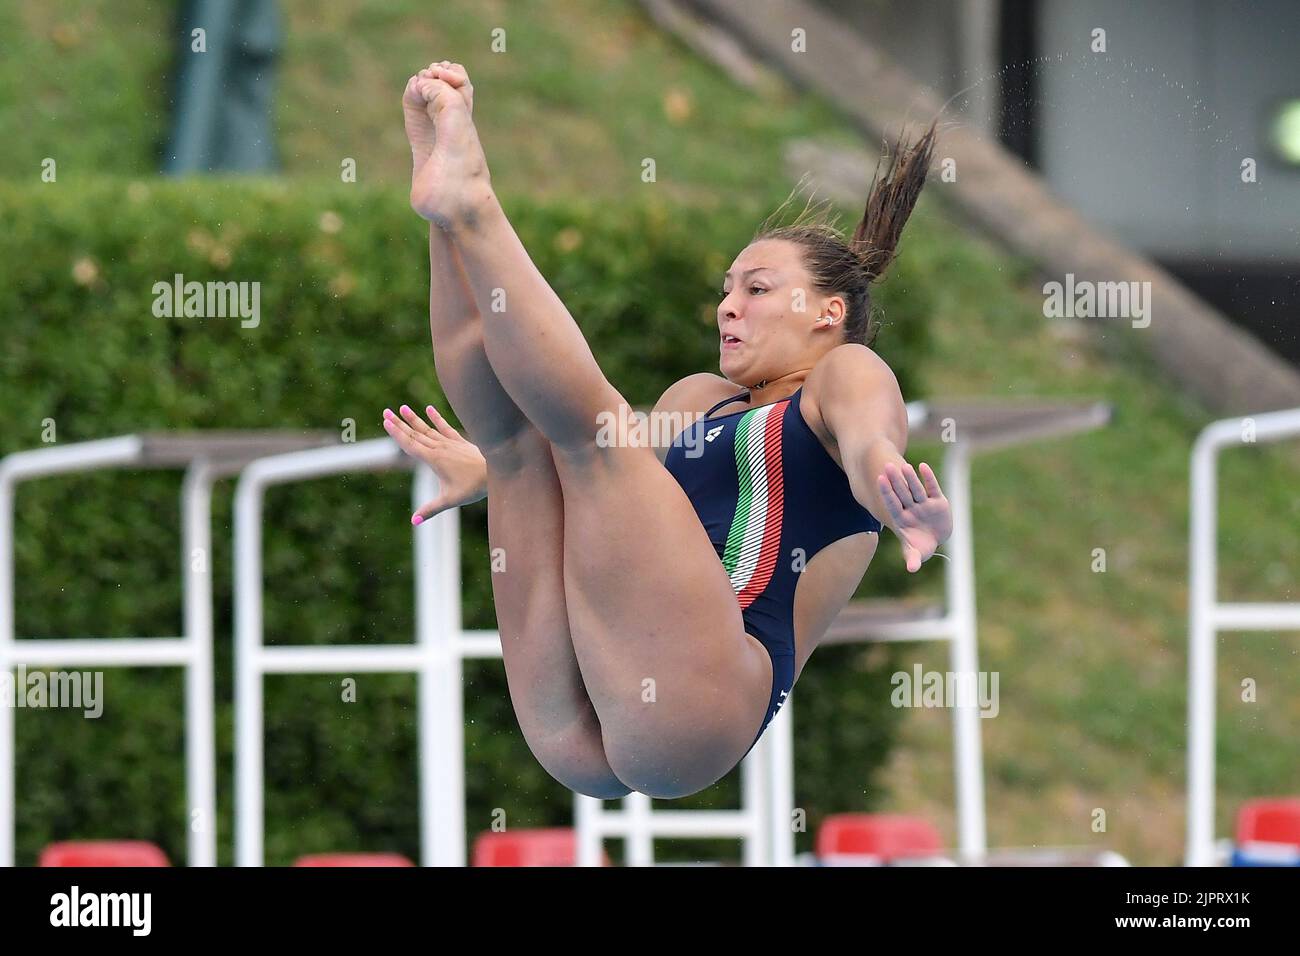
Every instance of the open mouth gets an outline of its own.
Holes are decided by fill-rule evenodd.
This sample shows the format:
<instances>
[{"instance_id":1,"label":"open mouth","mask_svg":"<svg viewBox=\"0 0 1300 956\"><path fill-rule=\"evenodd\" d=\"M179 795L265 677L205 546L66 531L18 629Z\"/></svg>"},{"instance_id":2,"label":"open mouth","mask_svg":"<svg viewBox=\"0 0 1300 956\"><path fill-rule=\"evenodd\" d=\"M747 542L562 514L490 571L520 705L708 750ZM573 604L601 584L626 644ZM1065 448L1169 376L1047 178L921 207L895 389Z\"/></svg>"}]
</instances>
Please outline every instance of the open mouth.
<instances>
[{"instance_id":1,"label":"open mouth","mask_svg":"<svg viewBox=\"0 0 1300 956\"><path fill-rule=\"evenodd\" d=\"M740 345L742 341L732 335L722 335L722 343L723 347Z\"/></svg>"}]
</instances>

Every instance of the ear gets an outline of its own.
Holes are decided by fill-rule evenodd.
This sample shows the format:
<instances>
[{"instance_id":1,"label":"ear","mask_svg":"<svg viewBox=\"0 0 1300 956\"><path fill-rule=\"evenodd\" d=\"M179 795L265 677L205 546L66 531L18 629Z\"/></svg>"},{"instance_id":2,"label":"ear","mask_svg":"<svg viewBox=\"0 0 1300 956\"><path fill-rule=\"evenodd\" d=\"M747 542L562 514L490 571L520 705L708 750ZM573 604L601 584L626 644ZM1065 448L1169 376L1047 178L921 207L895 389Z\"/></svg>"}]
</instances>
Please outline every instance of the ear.
<instances>
[{"instance_id":1,"label":"ear","mask_svg":"<svg viewBox=\"0 0 1300 956\"><path fill-rule=\"evenodd\" d=\"M825 302L818 313L818 317L815 321L815 330L830 329L843 326L846 316L846 304L841 296L833 296Z\"/></svg>"}]
</instances>

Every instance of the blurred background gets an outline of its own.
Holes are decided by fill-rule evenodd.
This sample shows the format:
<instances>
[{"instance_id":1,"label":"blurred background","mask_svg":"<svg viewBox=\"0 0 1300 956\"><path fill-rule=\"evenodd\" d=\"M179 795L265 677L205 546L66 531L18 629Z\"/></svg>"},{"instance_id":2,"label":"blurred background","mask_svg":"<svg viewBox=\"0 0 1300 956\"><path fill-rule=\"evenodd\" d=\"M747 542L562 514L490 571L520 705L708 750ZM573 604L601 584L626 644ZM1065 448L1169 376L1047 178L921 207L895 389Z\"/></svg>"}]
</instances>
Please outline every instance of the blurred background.
<instances>
[{"instance_id":1,"label":"blurred background","mask_svg":"<svg viewBox=\"0 0 1300 956\"><path fill-rule=\"evenodd\" d=\"M942 116L936 168L876 302L884 323L877 345L910 400L1104 401L1114 414L1107 426L981 454L971 468L980 668L1001 675L998 717L980 721L990 846L1090 846L1147 866L1181 862L1186 822L1189 453L1210 421L1299 406L1300 8L1282 1L806 0L787 2L628 0L368 0L157 3L137 0L12 0L0 13L0 454L63 443L155 430L298 428L380 437L383 407L443 407L429 351L427 229L406 204L410 161L398 102L407 76L439 58L465 63L475 86L475 116L498 195L537 264L580 322L611 382L644 407L678 376L717 368L714 289L733 258L803 176L836 203L849 230L860 216L883 139ZM266 863L287 864L306 852L384 850L419 859L415 677L365 674L346 703L335 674L266 678ZM178 634L181 617L176 474L128 470L24 483L15 495L15 632L21 639ZM184 861L186 834L182 677L171 670L110 670L101 719L52 708L16 712L15 862L30 866L48 843L74 838L143 838ZM822 647L804 672L796 700L795 801L808 818L795 843L805 853L827 815L856 812L913 814L956 843L951 713L891 706L891 674L949 667L942 646L891 642ZM411 641L409 476L374 473L272 489L267 498L265 635L268 645L398 643ZM1300 793L1300 643L1281 630L1228 635L1217 647L1217 833L1229 834L1244 800ZM1278 603L1298 600L1300 484L1294 443L1236 448L1221 461L1219 599ZM512 714L500 661L469 661L465 667L466 833L471 842L503 810L513 827L569 827L574 801L531 757ZM231 482L213 498L218 862L232 863ZM1048 315L1045 284L1067 277L1152 282L1151 323ZM155 316L153 285L186 279L260 282L262 321ZM462 513L465 627L494 628L483 503ZM893 539L884 541L858 597L942 600L942 563L907 576ZM657 841L663 861L739 861L735 839ZM734 807L740 794L736 773L673 809ZM908 459L937 461L938 445L914 444Z\"/></svg>"}]
</instances>

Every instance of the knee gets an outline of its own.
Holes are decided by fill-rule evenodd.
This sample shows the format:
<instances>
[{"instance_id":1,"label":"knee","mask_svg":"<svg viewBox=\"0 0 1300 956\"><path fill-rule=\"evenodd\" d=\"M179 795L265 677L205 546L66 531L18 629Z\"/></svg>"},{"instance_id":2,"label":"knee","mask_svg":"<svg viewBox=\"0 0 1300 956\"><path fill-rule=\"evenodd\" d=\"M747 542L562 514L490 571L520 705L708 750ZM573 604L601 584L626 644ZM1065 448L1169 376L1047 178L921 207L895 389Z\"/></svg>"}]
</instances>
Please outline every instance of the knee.
<instances>
[{"instance_id":1,"label":"knee","mask_svg":"<svg viewBox=\"0 0 1300 956\"><path fill-rule=\"evenodd\" d=\"M551 461L551 445L535 426L522 418L518 423L506 423L513 427L503 427L490 436L475 437L479 450L492 470L501 475L517 474L535 465L540 460Z\"/></svg>"},{"instance_id":2,"label":"knee","mask_svg":"<svg viewBox=\"0 0 1300 956\"><path fill-rule=\"evenodd\" d=\"M639 448L651 449L649 442L651 435L646 414L633 407L609 382L604 382L601 389L588 396L581 409L565 419L565 426L547 433L556 454L576 465L592 464L607 456L608 449Z\"/></svg>"}]
</instances>

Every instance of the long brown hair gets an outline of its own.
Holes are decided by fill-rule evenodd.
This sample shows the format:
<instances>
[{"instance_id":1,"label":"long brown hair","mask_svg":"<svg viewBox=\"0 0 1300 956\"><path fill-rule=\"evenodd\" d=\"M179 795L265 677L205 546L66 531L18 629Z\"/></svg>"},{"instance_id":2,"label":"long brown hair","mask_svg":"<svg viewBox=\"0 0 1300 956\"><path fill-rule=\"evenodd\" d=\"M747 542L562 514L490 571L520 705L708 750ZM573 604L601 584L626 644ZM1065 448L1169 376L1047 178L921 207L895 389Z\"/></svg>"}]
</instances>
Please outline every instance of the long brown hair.
<instances>
[{"instance_id":1,"label":"long brown hair","mask_svg":"<svg viewBox=\"0 0 1300 956\"><path fill-rule=\"evenodd\" d=\"M782 226L769 225L780 209L762 225L752 241L775 239L792 241L801 247L804 263L818 292L824 295L840 294L846 299L847 311L844 326L844 341L873 345L879 329L872 313L870 285L883 274L895 257L901 233L913 210L927 177L935 146L937 117L914 144L908 145L901 135L894 147L881 155L863 215L847 242L832 221L808 221L803 214L795 222ZM882 177L881 164L888 155L888 162Z\"/></svg>"}]
</instances>

